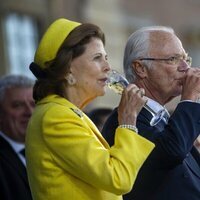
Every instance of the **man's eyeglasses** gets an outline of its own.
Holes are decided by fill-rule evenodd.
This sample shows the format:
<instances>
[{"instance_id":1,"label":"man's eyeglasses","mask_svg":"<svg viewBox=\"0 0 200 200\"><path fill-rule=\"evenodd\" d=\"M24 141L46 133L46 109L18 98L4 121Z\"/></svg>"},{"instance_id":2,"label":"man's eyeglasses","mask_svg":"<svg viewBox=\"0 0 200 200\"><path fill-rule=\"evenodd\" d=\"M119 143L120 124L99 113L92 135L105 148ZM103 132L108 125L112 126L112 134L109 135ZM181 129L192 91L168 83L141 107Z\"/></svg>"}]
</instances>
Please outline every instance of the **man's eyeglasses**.
<instances>
[{"instance_id":1,"label":"man's eyeglasses","mask_svg":"<svg viewBox=\"0 0 200 200\"><path fill-rule=\"evenodd\" d=\"M172 56L168 58L140 58L136 60L143 60L158 61L165 61L167 64L174 65L180 64L181 61L185 61L190 67L192 63L192 58L189 56L185 56L187 57L180 55L176 56Z\"/></svg>"}]
</instances>

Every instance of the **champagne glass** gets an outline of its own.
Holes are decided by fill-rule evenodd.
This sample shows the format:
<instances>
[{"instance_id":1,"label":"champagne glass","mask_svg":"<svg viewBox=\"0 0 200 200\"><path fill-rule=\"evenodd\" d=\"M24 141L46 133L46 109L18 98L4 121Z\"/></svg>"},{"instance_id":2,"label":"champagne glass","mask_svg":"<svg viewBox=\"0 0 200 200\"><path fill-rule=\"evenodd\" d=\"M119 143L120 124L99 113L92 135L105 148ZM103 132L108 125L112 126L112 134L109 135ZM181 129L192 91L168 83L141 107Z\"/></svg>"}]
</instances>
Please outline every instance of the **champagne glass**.
<instances>
[{"instance_id":1,"label":"champagne glass","mask_svg":"<svg viewBox=\"0 0 200 200\"><path fill-rule=\"evenodd\" d=\"M112 89L114 92L121 95L124 89L125 88L127 87L129 83L127 79L121 74L115 70L111 70L109 73L107 83L108 88ZM151 113L153 117L152 118L149 125L154 126L164 117L165 111L164 109L159 111L160 112L156 112L150 108L146 103L143 107Z\"/></svg>"}]
</instances>

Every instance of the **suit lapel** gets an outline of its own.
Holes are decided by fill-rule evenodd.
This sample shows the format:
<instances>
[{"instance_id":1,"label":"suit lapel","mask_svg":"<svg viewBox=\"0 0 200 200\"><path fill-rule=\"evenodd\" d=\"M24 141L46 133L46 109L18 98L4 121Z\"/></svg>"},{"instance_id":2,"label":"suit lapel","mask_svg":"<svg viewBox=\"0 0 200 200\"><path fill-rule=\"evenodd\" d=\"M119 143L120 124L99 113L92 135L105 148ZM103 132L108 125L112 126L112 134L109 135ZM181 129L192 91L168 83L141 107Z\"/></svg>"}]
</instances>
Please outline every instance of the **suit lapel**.
<instances>
[{"instance_id":1,"label":"suit lapel","mask_svg":"<svg viewBox=\"0 0 200 200\"><path fill-rule=\"evenodd\" d=\"M200 155L194 147L193 148L191 151L191 153L189 152L187 156L184 160L183 162L185 163L196 176L200 178ZM146 109L142 109L138 117L139 121L147 126L151 126L149 124L152 117L152 116ZM152 133L156 131L154 130L157 129L156 132L156 134L160 134L162 133L159 133L163 131L166 124L165 123L162 119L157 125L151 128L149 128L149 131L152 130ZM140 125L141 127L141 124ZM140 133L140 130L139 131ZM145 133L146 135L146 132ZM152 138L151 139L152 141Z\"/></svg>"},{"instance_id":2,"label":"suit lapel","mask_svg":"<svg viewBox=\"0 0 200 200\"><path fill-rule=\"evenodd\" d=\"M88 118L89 117L82 112L82 111L69 101L68 100L57 95L50 95L38 102L38 104L40 104L52 102L59 104L60 104L69 108L78 116L79 116L90 130L92 130L95 135L101 142L105 148L109 148L109 146L108 144L99 131L92 121Z\"/></svg>"},{"instance_id":3,"label":"suit lapel","mask_svg":"<svg viewBox=\"0 0 200 200\"><path fill-rule=\"evenodd\" d=\"M200 178L200 166L199 166L194 158L190 152L187 157L184 159L186 160L184 160L187 165L191 170L194 174Z\"/></svg>"},{"instance_id":4,"label":"suit lapel","mask_svg":"<svg viewBox=\"0 0 200 200\"><path fill-rule=\"evenodd\" d=\"M15 152L6 140L0 136L0 151L1 159L5 162L9 163L9 165L13 167L13 171L17 171L24 181L28 184L27 174L26 173L26 169L25 167Z\"/></svg>"},{"instance_id":5,"label":"suit lapel","mask_svg":"<svg viewBox=\"0 0 200 200\"><path fill-rule=\"evenodd\" d=\"M142 109L138 116L139 121L145 122L147 126L150 126L150 122L153 116L152 115L147 109L143 108ZM160 122L151 128L159 129L158 130L159 132L163 131L164 128L166 124L163 120L160 120Z\"/></svg>"}]
</instances>

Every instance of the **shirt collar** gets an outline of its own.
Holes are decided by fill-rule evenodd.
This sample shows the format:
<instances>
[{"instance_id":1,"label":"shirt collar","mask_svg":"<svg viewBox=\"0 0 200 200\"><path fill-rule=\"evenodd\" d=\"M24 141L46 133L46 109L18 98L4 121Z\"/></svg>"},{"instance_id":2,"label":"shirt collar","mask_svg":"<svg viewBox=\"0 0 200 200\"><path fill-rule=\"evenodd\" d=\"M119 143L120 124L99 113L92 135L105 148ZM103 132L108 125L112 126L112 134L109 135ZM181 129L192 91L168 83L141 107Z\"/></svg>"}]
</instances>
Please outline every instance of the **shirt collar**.
<instances>
[{"instance_id":1,"label":"shirt collar","mask_svg":"<svg viewBox=\"0 0 200 200\"><path fill-rule=\"evenodd\" d=\"M146 98L148 99L147 104L148 106L157 113L162 110L164 109L166 112L169 118L170 115L165 106L163 106L154 100L148 97Z\"/></svg>"},{"instance_id":2,"label":"shirt collar","mask_svg":"<svg viewBox=\"0 0 200 200\"><path fill-rule=\"evenodd\" d=\"M25 149L25 144L21 143L19 143L13 140L7 136L2 132L0 130L0 135L9 143L16 153L19 153L24 147Z\"/></svg>"}]
</instances>

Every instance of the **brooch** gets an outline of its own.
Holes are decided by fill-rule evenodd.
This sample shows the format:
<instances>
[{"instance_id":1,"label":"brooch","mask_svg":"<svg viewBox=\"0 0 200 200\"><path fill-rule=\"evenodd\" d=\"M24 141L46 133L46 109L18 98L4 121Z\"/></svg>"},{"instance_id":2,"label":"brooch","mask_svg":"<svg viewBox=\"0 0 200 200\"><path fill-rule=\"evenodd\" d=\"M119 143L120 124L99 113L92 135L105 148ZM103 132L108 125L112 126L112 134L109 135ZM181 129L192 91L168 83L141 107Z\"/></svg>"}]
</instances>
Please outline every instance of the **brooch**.
<instances>
[{"instance_id":1,"label":"brooch","mask_svg":"<svg viewBox=\"0 0 200 200\"><path fill-rule=\"evenodd\" d=\"M83 114L81 110L77 109L75 109L71 108L71 110L75 113L81 118L83 117Z\"/></svg>"}]
</instances>

